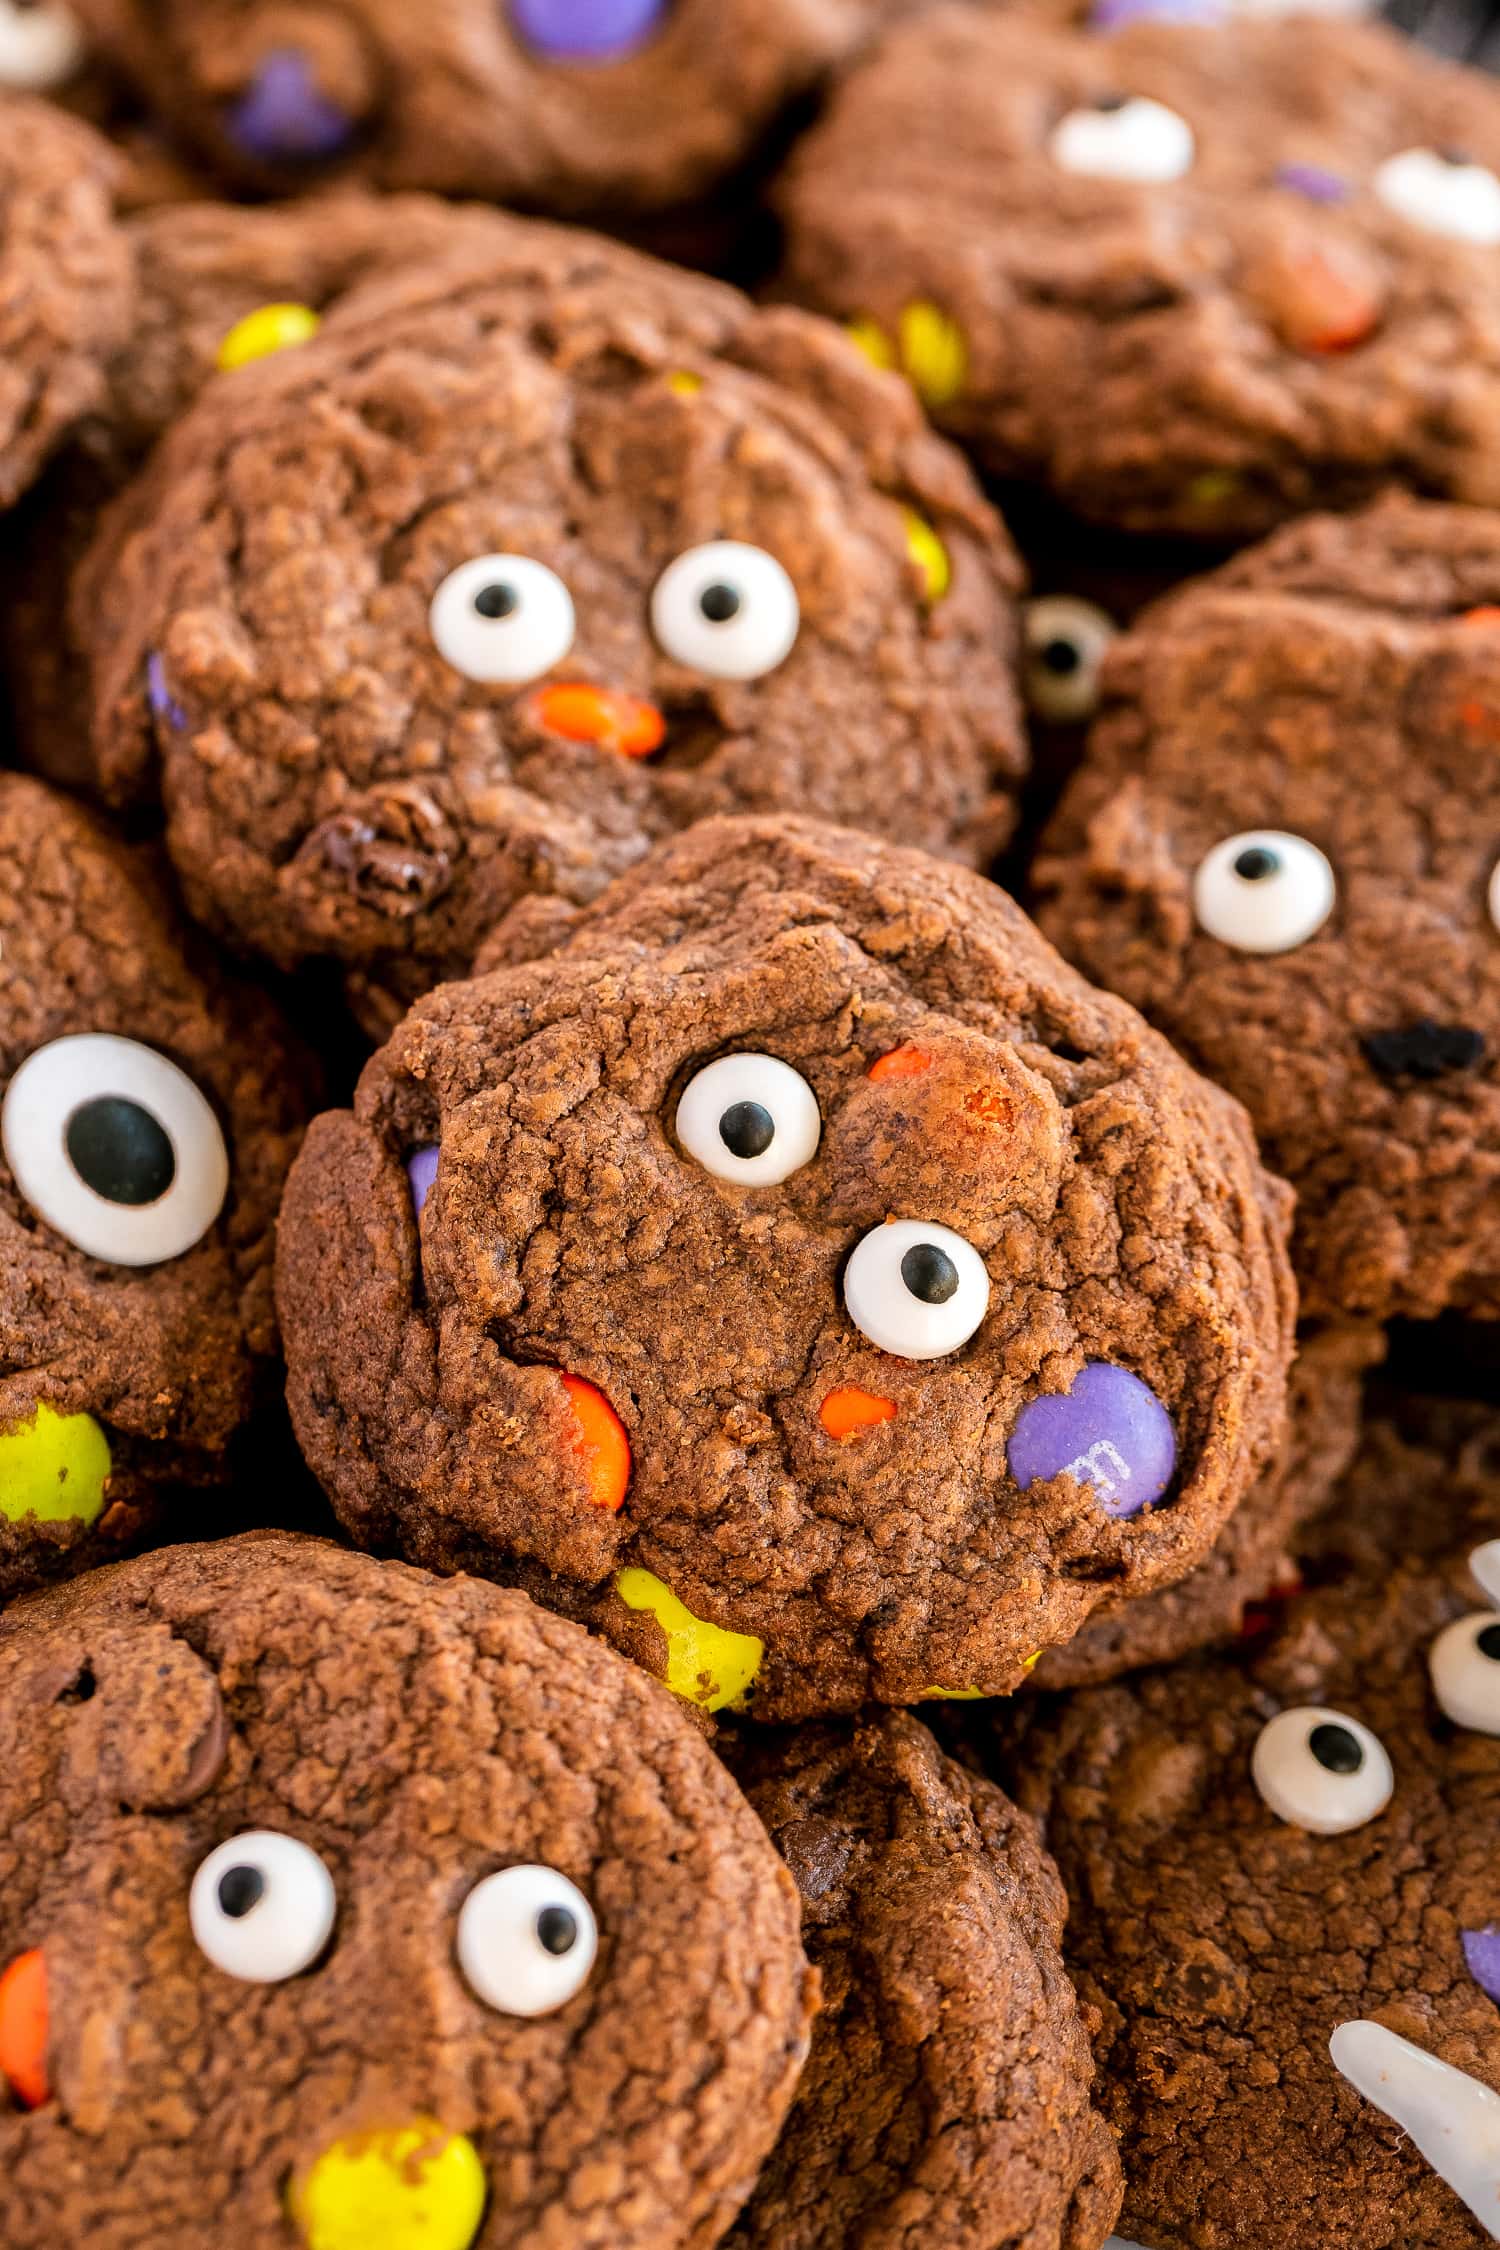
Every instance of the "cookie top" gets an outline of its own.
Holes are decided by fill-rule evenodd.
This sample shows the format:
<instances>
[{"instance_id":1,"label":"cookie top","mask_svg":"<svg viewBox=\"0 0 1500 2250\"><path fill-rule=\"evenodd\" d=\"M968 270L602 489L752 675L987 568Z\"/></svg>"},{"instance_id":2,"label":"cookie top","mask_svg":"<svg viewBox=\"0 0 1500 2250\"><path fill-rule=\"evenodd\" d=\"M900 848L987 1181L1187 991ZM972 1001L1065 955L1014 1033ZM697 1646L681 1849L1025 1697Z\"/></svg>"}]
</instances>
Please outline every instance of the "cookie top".
<instances>
[{"instance_id":1,"label":"cookie top","mask_svg":"<svg viewBox=\"0 0 1500 2250\"><path fill-rule=\"evenodd\" d=\"M113 157L107 144L88 127L41 100L6 90L0 73L0 438L0 508L14 503L76 423L104 400L106 362L126 337L134 288L128 247L113 218Z\"/></svg>"},{"instance_id":2,"label":"cookie top","mask_svg":"<svg viewBox=\"0 0 1500 2250\"><path fill-rule=\"evenodd\" d=\"M696 1693L691 1619L726 1629L740 1673L703 1691L780 1717L1017 1683L1039 1647L1069 1637L1101 1602L1173 1581L1200 1559L1280 1438L1291 1311L1284 1190L1259 1167L1241 1109L1191 1074L1134 1013L1068 971L1007 896L969 872L853 834L792 821L706 822L661 850L561 932L556 907L520 910L498 933L488 973L425 998L363 1074L354 1111L319 1119L288 1186L278 1282L298 1437L346 1523L361 1541L510 1578L592 1618L644 1660Z\"/></svg>"},{"instance_id":3,"label":"cookie top","mask_svg":"<svg viewBox=\"0 0 1500 2250\"><path fill-rule=\"evenodd\" d=\"M1493 1835L1500 1812L1500 1623L1468 1568L1472 1550L1500 1534L1500 1419L1482 1407L1404 1408L1405 1426L1376 1424L1307 1561L1314 1589L1292 1601L1280 1632L1252 1664L1206 1659L1057 1702L1027 1698L1012 1714L1023 1730L1001 1767L1025 1805L1041 1813L1072 1902L1066 1949L1084 1997L1102 2010L1103 2105L1124 2136L1125 2234L1179 2250L1222 2250L1274 2241L1289 2250L1386 2250L1398 2243L1476 2250L1494 2231L1477 2223L1420 2152L1425 2147L1453 2172L1485 2103L1471 2082L1500 2090L1500 1962ZM1448 2152L1426 2138L1411 2096L1425 2079ZM1387 2117L1355 2088L1369 2055L1377 2057Z\"/></svg>"},{"instance_id":4,"label":"cookie top","mask_svg":"<svg viewBox=\"0 0 1500 2250\"><path fill-rule=\"evenodd\" d=\"M77 0L101 47L218 170L244 186L287 193L331 174L355 173L376 185L480 196L570 215L659 207L701 192L748 157L783 105L915 0L442 0L416 11L404 0L297 0L293 7L259 0Z\"/></svg>"},{"instance_id":5,"label":"cookie top","mask_svg":"<svg viewBox=\"0 0 1500 2250\"><path fill-rule=\"evenodd\" d=\"M351 2241L364 2195L397 2240L476 2248L543 2241L565 2214L569 2241L598 2250L664 2250L718 2239L779 2127L803 2056L814 1986L800 1949L796 1893L753 1815L690 1723L640 1671L518 1595L464 1580L445 1584L314 1541L272 1534L156 1553L22 1604L0 1624L0 1698L8 1750L0 1791L0 1965L41 1982L42 2023L27 2036L0 1983L0 2041L13 2107L0 2110L0 2209L13 2250L85 2238L107 2250L202 2241L212 2213L250 2250Z\"/></svg>"},{"instance_id":6,"label":"cookie top","mask_svg":"<svg viewBox=\"0 0 1500 2250\"><path fill-rule=\"evenodd\" d=\"M1089 2105L1093 2066L1086 2028L1060 1958L1065 1896L1031 1824L996 1788L944 1757L928 1731L906 1713L887 1713L849 1726L821 1723L794 1730L747 1729L724 1752L798 1882L807 1952L822 1976L823 2005L791 2115L725 2250L899 2250L917 2240L932 2250L975 2250L1000 2241L1033 2250L1095 2250L1118 2211L1122 2183L1114 2135Z\"/></svg>"},{"instance_id":7,"label":"cookie top","mask_svg":"<svg viewBox=\"0 0 1500 2250\"><path fill-rule=\"evenodd\" d=\"M129 795L158 761L171 847L196 913L284 964L331 954L367 983L413 998L439 975L463 973L485 928L528 891L585 899L662 835L711 812L797 806L981 860L1007 831L1024 756L1013 691L1015 563L1004 533L955 454L927 431L905 386L877 374L835 329L598 241L494 214L479 241L374 284L314 341L211 384L116 511L74 584L74 634L93 649L97 756L106 788Z\"/></svg>"},{"instance_id":8,"label":"cookie top","mask_svg":"<svg viewBox=\"0 0 1500 2250\"><path fill-rule=\"evenodd\" d=\"M957 5L932 11L893 33L835 94L829 117L800 147L784 186L791 287L806 300L858 323L872 350L905 365L940 419L1000 473L1046 483L1080 511L1137 529L1248 536L1299 510L1360 499L1390 476L1472 503L1500 501L1493 431L1500 398L1500 88L1482 75L1437 62L1381 27L1308 18L1290 38L1281 22L1134 23L1107 38Z\"/></svg>"},{"instance_id":9,"label":"cookie top","mask_svg":"<svg viewBox=\"0 0 1500 2250\"><path fill-rule=\"evenodd\" d=\"M222 1473L226 1446L252 1408L254 1367L276 1348L271 1287L272 1230L281 1186L308 1104L308 1072L266 998L225 978L171 916L155 863L118 845L71 802L25 777L0 774L0 1599L48 1573L94 1559L138 1533L164 1485L209 1483Z\"/></svg>"},{"instance_id":10,"label":"cookie top","mask_svg":"<svg viewBox=\"0 0 1500 2250\"><path fill-rule=\"evenodd\" d=\"M1500 1307L1500 514L1391 498L1355 518L1309 518L1147 613L1111 656L1087 760L1046 837L1033 875L1040 921L1062 950L1142 1008L1195 1063L1246 1100L1268 1158L1299 1190L1297 1256L1305 1305L1379 1318Z\"/></svg>"}]
</instances>

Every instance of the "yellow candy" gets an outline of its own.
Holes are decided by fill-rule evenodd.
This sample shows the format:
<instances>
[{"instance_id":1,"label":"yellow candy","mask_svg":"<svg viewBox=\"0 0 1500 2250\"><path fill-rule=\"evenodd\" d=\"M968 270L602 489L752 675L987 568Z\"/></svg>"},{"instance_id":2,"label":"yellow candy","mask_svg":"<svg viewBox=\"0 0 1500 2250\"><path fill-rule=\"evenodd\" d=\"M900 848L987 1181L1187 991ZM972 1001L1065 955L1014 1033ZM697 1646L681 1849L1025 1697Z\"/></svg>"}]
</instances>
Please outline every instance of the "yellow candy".
<instances>
[{"instance_id":1,"label":"yellow candy","mask_svg":"<svg viewBox=\"0 0 1500 2250\"><path fill-rule=\"evenodd\" d=\"M921 399L931 407L941 407L954 401L963 391L968 375L967 344L957 324L935 304L919 300L906 305L899 317L899 362Z\"/></svg>"},{"instance_id":2,"label":"yellow candy","mask_svg":"<svg viewBox=\"0 0 1500 2250\"><path fill-rule=\"evenodd\" d=\"M1030 1671L1037 1665L1045 1651L1039 1649L1023 1661L1023 1670Z\"/></svg>"},{"instance_id":3,"label":"yellow candy","mask_svg":"<svg viewBox=\"0 0 1500 2250\"><path fill-rule=\"evenodd\" d=\"M483 2221L487 2192L485 2170L473 2145L465 2136L448 2134L435 2120L419 2118L404 2128L351 2135L327 2148L301 2180L294 2179L287 2191L288 2211L308 2250L469 2250Z\"/></svg>"},{"instance_id":4,"label":"yellow candy","mask_svg":"<svg viewBox=\"0 0 1500 2250\"><path fill-rule=\"evenodd\" d=\"M1186 499L1194 508L1213 509L1235 498L1242 489L1242 480L1236 472L1228 469L1212 469L1200 473L1191 480L1186 489Z\"/></svg>"},{"instance_id":5,"label":"yellow candy","mask_svg":"<svg viewBox=\"0 0 1500 2250\"><path fill-rule=\"evenodd\" d=\"M924 600L931 605L938 604L950 590L952 575L950 558L943 542L931 525L914 509L904 508L904 515L908 553L924 578Z\"/></svg>"},{"instance_id":6,"label":"yellow candy","mask_svg":"<svg viewBox=\"0 0 1500 2250\"><path fill-rule=\"evenodd\" d=\"M618 1595L628 1608L652 1613L667 1639L666 1685L676 1694L711 1711L743 1707L764 1657L764 1643L756 1637L731 1631L695 1617L663 1582L644 1569L633 1567L620 1571L615 1582Z\"/></svg>"},{"instance_id":7,"label":"yellow candy","mask_svg":"<svg viewBox=\"0 0 1500 2250\"><path fill-rule=\"evenodd\" d=\"M923 1688L922 1694L923 1700L975 1700L984 1699L986 1691L978 1688L953 1689L934 1686Z\"/></svg>"},{"instance_id":8,"label":"yellow candy","mask_svg":"<svg viewBox=\"0 0 1500 2250\"><path fill-rule=\"evenodd\" d=\"M897 364L895 349L883 328L873 318L859 318L847 324L847 334L874 366L883 370L893 370Z\"/></svg>"},{"instance_id":9,"label":"yellow candy","mask_svg":"<svg viewBox=\"0 0 1500 2250\"><path fill-rule=\"evenodd\" d=\"M0 1433L0 1516L14 1522L30 1517L49 1522L78 1520L91 1525L102 1511L112 1464L108 1442L100 1425L89 1414L63 1414L40 1402L31 1418Z\"/></svg>"},{"instance_id":10,"label":"yellow candy","mask_svg":"<svg viewBox=\"0 0 1500 2250\"><path fill-rule=\"evenodd\" d=\"M321 327L320 317L312 308L296 303L273 303L262 307L242 318L225 336L218 350L217 363L220 370L228 371L310 341Z\"/></svg>"},{"instance_id":11,"label":"yellow candy","mask_svg":"<svg viewBox=\"0 0 1500 2250\"><path fill-rule=\"evenodd\" d=\"M668 375L666 381L668 389L678 396L687 397L697 395L703 388L703 378L695 373L687 370L679 370Z\"/></svg>"}]
</instances>

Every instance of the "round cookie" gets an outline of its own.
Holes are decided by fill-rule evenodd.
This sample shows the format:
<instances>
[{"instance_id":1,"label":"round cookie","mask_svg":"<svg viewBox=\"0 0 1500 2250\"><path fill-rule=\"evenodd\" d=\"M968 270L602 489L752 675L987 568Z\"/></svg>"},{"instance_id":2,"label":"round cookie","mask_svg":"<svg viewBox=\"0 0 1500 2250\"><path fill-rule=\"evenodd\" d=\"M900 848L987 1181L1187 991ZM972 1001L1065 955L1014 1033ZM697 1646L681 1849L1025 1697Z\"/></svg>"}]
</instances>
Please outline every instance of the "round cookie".
<instances>
[{"instance_id":1,"label":"round cookie","mask_svg":"<svg viewBox=\"0 0 1500 2250\"><path fill-rule=\"evenodd\" d=\"M787 1718L946 1691L1004 1693L1103 1604L1174 1582L1200 1561L1280 1442L1291 1333L1285 1190L1259 1167L1241 1109L1191 1073L1133 1012L1068 971L1008 897L970 872L848 832L788 820L705 823L663 848L567 926L554 901L516 910L472 980L428 995L366 1068L353 1110L317 1120L289 1183L280 1230L279 1293L294 1419L305 1454L355 1537L433 1565L499 1574L592 1621L690 1696Z\"/></svg>"},{"instance_id":2,"label":"round cookie","mask_svg":"<svg viewBox=\"0 0 1500 2250\"><path fill-rule=\"evenodd\" d=\"M1002 530L954 453L928 433L905 386L878 375L834 329L592 239L494 215L480 242L374 285L305 348L258 361L205 391L116 510L74 583L74 633L94 654L95 745L104 787L125 797L159 768L169 844L195 915L286 967L321 954L344 963L378 1022L442 977L463 974L485 929L525 893L587 899L660 837L712 812L799 808L982 861L1009 830L1024 752L1012 689L1015 564Z\"/></svg>"},{"instance_id":3,"label":"round cookie","mask_svg":"<svg viewBox=\"0 0 1500 2250\"><path fill-rule=\"evenodd\" d=\"M26 777L0 774L0 1595L113 1554L148 1528L168 1491L222 1482L228 1446L249 1416L276 1349L271 1279L273 1225L282 1182L307 1111L307 1073L266 998L222 975L171 917L154 863L114 842L73 804Z\"/></svg>"},{"instance_id":4,"label":"round cookie","mask_svg":"<svg viewBox=\"0 0 1500 2250\"><path fill-rule=\"evenodd\" d=\"M1113 524L1221 538L1251 536L1296 511L1365 498L1389 477L1477 504L1500 500L1495 431L1500 410L1500 88L1486 78L1431 59L1383 27L1319 20L1191 25L1137 22L1104 39L1006 13L952 5L899 28L841 84L826 120L798 148L780 196L789 231L787 282L794 294L850 321L882 363L904 365L938 419L997 473L1046 484L1071 506Z\"/></svg>"},{"instance_id":5,"label":"round cookie","mask_svg":"<svg viewBox=\"0 0 1500 2250\"><path fill-rule=\"evenodd\" d=\"M1143 1009L1191 1060L1246 1101L1267 1157L1299 1191L1297 1253L1305 1309L1374 1318L1500 1308L1500 514L1392 498L1353 518L1309 518L1148 612L1112 654L1087 759L1045 840L1033 877L1041 925L1072 959Z\"/></svg>"},{"instance_id":6,"label":"round cookie","mask_svg":"<svg viewBox=\"0 0 1500 2250\"><path fill-rule=\"evenodd\" d=\"M485 2250L566 2242L580 2250L680 2250L718 2240L772 2141L795 2087L817 1988L801 1951L795 1890L741 1795L670 1697L595 1641L517 1595L470 1581L444 1583L309 1539L252 1535L153 1554L22 1604L0 1624L0 1704L8 1753L0 1788L0 2039L0 2224L9 2250L88 2241L100 2250L198 2250L211 2226L241 2249Z\"/></svg>"},{"instance_id":7,"label":"round cookie","mask_svg":"<svg viewBox=\"0 0 1500 2250\"><path fill-rule=\"evenodd\" d=\"M1060 1700L1024 1698L999 1770L1044 1826L1071 1898L1066 1950L1084 1998L1102 2011L1102 2105L1123 2136L1126 2232L1159 2250L1397 2250L1477 2250L1496 2230L1500 2175L1470 2215L1444 2178L1474 2188L1466 2156L1497 2155L1492 2121L1500 2114L1500 1911L1493 1846L1500 1794L1500 1579L1471 1576L1470 1554L1500 1533L1500 1422L1490 1408L1408 1403L1377 1424L1305 1558L1311 1590L1291 1602L1276 1638L1249 1664L1207 1659Z\"/></svg>"},{"instance_id":8,"label":"round cookie","mask_svg":"<svg viewBox=\"0 0 1500 2250\"><path fill-rule=\"evenodd\" d=\"M113 157L107 145L86 126L39 99L6 91L0 80L0 509L14 503L75 425L104 399L107 361L125 338L133 304L130 255L113 213Z\"/></svg>"},{"instance_id":9,"label":"round cookie","mask_svg":"<svg viewBox=\"0 0 1500 2250\"><path fill-rule=\"evenodd\" d=\"M754 1728L720 1746L798 1882L806 1948L822 1979L823 2005L792 2112L724 2250L901 2250L918 2241L928 2250L1096 2250L1118 2211L1122 2184L1115 2138L1089 2104L1093 2067L1086 2026L1061 1963L1064 1894L1031 1824L994 1786L956 1766L912 1716L888 1712L850 1726L826 1723L787 1732Z\"/></svg>"}]
</instances>

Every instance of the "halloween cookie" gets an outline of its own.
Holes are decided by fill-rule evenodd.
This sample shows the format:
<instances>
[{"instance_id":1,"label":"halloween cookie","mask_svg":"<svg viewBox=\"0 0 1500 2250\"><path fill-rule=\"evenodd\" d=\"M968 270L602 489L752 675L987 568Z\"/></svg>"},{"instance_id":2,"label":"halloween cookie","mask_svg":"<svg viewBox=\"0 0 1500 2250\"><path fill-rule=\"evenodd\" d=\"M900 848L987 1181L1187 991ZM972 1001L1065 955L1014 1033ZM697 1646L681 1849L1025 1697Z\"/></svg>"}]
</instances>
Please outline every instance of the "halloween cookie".
<instances>
[{"instance_id":1,"label":"halloween cookie","mask_svg":"<svg viewBox=\"0 0 1500 2250\"><path fill-rule=\"evenodd\" d=\"M515 1594L471 1582L443 1583L315 1541L257 1535L148 1556L23 1603L0 1624L0 1967L0 2188L0 2220L8 2250L87 2241L102 2250L195 2250L212 2238L252 2249L478 2250L565 2241L581 2250L675 2250L718 2240L775 2137L803 2057L816 1985L803 1960L794 1888L741 1795L670 1697L595 1641Z\"/></svg>"},{"instance_id":2,"label":"halloween cookie","mask_svg":"<svg viewBox=\"0 0 1500 2250\"><path fill-rule=\"evenodd\" d=\"M1487 1408L1403 1409L1408 1427L1377 1426L1307 1560L1316 1587L1291 1602L1280 1631L1251 1665L1207 1659L1054 1703L1030 1698L1012 1714L1022 1737L1002 1766L1025 1804L1041 1812L1070 1896L1067 1949L1083 1995L1101 2008L1105 2110L1123 2134L1126 2232L1159 2250L1229 2250L1274 2242L1288 2250L1478 2249L1500 2226L1500 1917L1493 1842L1500 1801L1500 1420Z\"/></svg>"},{"instance_id":3,"label":"halloween cookie","mask_svg":"<svg viewBox=\"0 0 1500 2250\"><path fill-rule=\"evenodd\" d=\"M994 1786L963 1771L908 1714L883 1714L849 1726L826 1723L788 1731L753 1728L725 1745L725 1755L798 1882L807 1952L822 1976L823 2006L791 2115L725 2250L900 2250L917 2241L934 2250L982 2250L1001 2241L1020 2250L1097 2250L1119 2209L1121 2185L1115 2138L1089 2104L1093 2068L1086 2029L1058 1952L1066 1901L1029 1821Z\"/></svg>"},{"instance_id":4,"label":"halloween cookie","mask_svg":"<svg viewBox=\"0 0 1500 2250\"><path fill-rule=\"evenodd\" d=\"M196 914L283 965L330 955L375 994L409 998L467 967L484 929L527 892L586 900L660 837L711 812L796 807L982 861L1007 831L1024 757L1012 692L1015 566L1002 530L955 455L926 431L906 387L876 374L836 330L592 239L494 215L483 242L392 278L303 349L263 359L209 390L171 433L74 580L74 630L93 648L96 745L103 784L118 797L160 775L170 847Z\"/></svg>"},{"instance_id":5,"label":"halloween cookie","mask_svg":"<svg viewBox=\"0 0 1500 2250\"><path fill-rule=\"evenodd\" d=\"M0 1596L116 1551L149 1525L166 1490L215 1483L275 1350L271 1284L272 1227L281 1186L305 1112L307 1068L288 1043L269 1001L222 976L170 917L154 864L119 847L67 800L24 777L0 774Z\"/></svg>"},{"instance_id":6,"label":"halloween cookie","mask_svg":"<svg viewBox=\"0 0 1500 2250\"><path fill-rule=\"evenodd\" d=\"M1020 15L953 5L899 28L842 84L826 121L800 145L784 187L792 291L849 321L882 364L903 365L939 420L999 473L1046 484L1078 510L1130 528L1245 537L1299 510L1364 498L1390 476L1472 503L1500 501L1500 86L1419 52L1382 27L1319 20L1217 24L1133 23L1110 37L1050 28Z\"/></svg>"},{"instance_id":7,"label":"halloween cookie","mask_svg":"<svg viewBox=\"0 0 1500 2250\"><path fill-rule=\"evenodd\" d=\"M1068 1639L1102 1603L1172 1583L1201 1559L1280 1441L1290 1332L1285 1191L1259 1167L1241 1109L1187 1070L1133 1012L1068 972L1007 896L968 871L856 835L797 821L708 822L664 848L565 928L554 901L516 910L476 978L421 1001L363 1076L354 1111L319 1119L291 1179L280 1228L280 1295L294 1418L306 1456L354 1536L436 1565L501 1575L592 1621L689 1695L778 1717L1017 1685L1042 1646Z\"/></svg>"},{"instance_id":8,"label":"halloween cookie","mask_svg":"<svg viewBox=\"0 0 1500 2250\"><path fill-rule=\"evenodd\" d=\"M1309 518L1147 614L1113 653L1087 760L1046 839L1034 876L1041 924L1070 957L1142 1008L1196 1064L1246 1100L1268 1159L1298 1188L1299 1266L1306 1306L1372 1317L1500 1310L1500 514L1391 499L1354 518Z\"/></svg>"}]
</instances>

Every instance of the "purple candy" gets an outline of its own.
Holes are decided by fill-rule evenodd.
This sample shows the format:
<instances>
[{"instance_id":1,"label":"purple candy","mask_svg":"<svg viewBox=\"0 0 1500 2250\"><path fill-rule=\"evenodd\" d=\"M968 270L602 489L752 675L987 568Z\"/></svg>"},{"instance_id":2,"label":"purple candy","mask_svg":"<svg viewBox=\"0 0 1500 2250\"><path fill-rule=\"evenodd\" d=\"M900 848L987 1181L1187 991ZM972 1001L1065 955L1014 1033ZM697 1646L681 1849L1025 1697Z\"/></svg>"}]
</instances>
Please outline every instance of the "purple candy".
<instances>
[{"instance_id":1,"label":"purple candy","mask_svg":"<svg viewBox=\"0 0 1500 2250\"><path fill-rule=\"evenodd\" d=\"M336 156L349 146L355 128L343 108L323 94L315 82L308 58L298 49L275 50L261 61L249 90L228 114L228 131L239 147L251 157L269 161L318 161Z\"/></svg>"},{"instance_id":2,"label":"purple candy","mask_svg":"<svg viewBox=\"0 0 1500 2250\"><path fill-rule=\"evenodd\" d=\"M670 0L511 0L511 13L516 30L540 55L553 60L603 60L620 58L637 48L655 31L666 12Z\"/></svg>"},{"instance_id":3,"label":"purple candy","mask_svg":"<svg viewBox=\"0 0 1500 2250\"><path fill-rule=\"evenodd\" d=\"M1090 28L1099 31L1117 30L1137 21L1156 21L1186 23L1221 23L1228 14L1228 0L1095 0L1089 20Z\"/></svg>"},{"instance_id":4,"label":"purple candy","mask_svg":"<svg viewBox=\"0 0 1500 2250\"><path fill-rule=\"evenodd\" d=\"M155 716L168 722L175 731L184 731L188 724L187 713L182 705L172 696L166 677L164 663L159 651L152 651L147 658L146 679L149 705Z\"/></svg>"},{"instance_id":5,"label":"purple candy","mask_svg":"<svg viewBox=\"0 0 1500 2250\"><path fill-rule=\"evenodd\" d=\"M1462 1942L1465 1959L1471 1975L1492 2000L1500 2001L1500 1929L1493 1924L1482 1930L1462 1932Z\"/></svg>"},{"instance_id":6,"label":"purple candy","mask_svg":"<svg viewBox=\"0 0 1500 2250\"><path fill-rule=\"evenodd\" d=\"M420 1220L428 1196L436 1176L440 1152L436 1145L426 1145L417 1149L406 1161L415 1216Z\"/></svg>"},{"instance_id":7,"label":"purple candy","mask_svg":"<svg viewBox=\"0 0 1500 2250\"><path fill-rule=\"evenodd\" d=\"M1043 1395L1029 1402L1018 1417L1008 1445L1010 1471L1021 1490L1065 1472L1090 1488L1107 1516L1126 1518L1159 1499L1171 1481L1176 1461L1176 1442L1171 1419L1147 1384L1125 1369L1101 1360L1085 1364L1069 1393Z\"/></svg>"},{"instance_id":8,"label":"purple candy","mask_svg":"<svg viewBox=\"0 0 1500 2250\"><path fill-rule=\"evenodd\" d=\"M1317 165L1297 163L1279 165L1274 175L1276 183L1320 204L1334 204L1347 200L1349 193L1348 184L1340 175Z\"/></svg>"}]
</instances>

